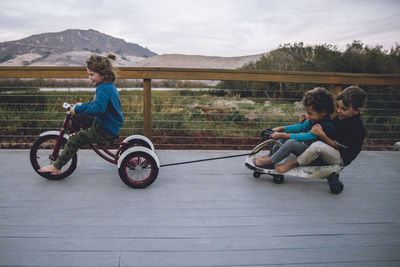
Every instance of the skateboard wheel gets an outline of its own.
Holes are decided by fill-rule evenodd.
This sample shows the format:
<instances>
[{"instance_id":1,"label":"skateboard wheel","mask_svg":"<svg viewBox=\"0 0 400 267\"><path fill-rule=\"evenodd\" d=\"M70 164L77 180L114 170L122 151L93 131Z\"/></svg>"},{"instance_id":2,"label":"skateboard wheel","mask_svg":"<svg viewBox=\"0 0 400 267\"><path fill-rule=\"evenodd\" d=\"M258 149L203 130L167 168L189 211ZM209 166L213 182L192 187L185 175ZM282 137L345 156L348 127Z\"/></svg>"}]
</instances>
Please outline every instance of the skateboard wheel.
<instances>
[{"instance_id":1,"label":"skateboard wheel","mask_svg":"<svg viewBox=\"0 0 400 267\"><path fill-rule=\"evenodd\" d=\"M253 174L254 179L255 178L259 178L261 174L260 173L255 171Z\"/></svg>"},{"instance_id":2,"label":"skateboard wheel","mask_svg":"<svg viewBox=\"0 0 400 267\"><path fill-rule=\"evenodd\" d=\"M274 175L273 178L274 183L278 184L282 184L284 181L284 176L282 175Z\"/></svg>"},{"instance_id":3,"label":"skateboard wheel","mask_svg":"<svg viewBox=\"0 0 400 267\"><path fill-rule=\"evenodd\" d=\"M339 180L334 181L329 183L330 190L332 194L337 194L341 193L344 187L343 183Z\"/></svg>"},{"instance_id":4,"label":"skateboard wheel","mask_svg":"<svg viewBox=\"0 0 400 267\"><path fill-rule=\"evenodd\" d=\"M337 174L332 174L328 179L328 181L331 193L334 194L338 194L342 192L344 187L343 183L339 180L339 175Z\"/></svg>"}]
</instances>

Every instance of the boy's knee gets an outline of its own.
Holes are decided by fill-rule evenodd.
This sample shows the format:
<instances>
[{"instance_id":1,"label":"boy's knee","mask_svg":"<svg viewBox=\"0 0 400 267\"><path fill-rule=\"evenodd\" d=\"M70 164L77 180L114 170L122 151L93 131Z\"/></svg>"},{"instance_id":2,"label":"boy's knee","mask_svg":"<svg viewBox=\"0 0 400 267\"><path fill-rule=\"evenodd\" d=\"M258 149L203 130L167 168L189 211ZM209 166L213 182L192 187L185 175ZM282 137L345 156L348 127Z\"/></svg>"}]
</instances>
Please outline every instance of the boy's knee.
<instances>
[{"instance_id":1,"label":"boy's knee","mask_svg":"<svg viewBox=\"0 0 400 267\"><path fill-rule=\"evenodd\" d=\"M82 132L79 132L75 134L70 136L68 139L67 143L72 147L80 147L82 145L88 143L86 142L85 142L87 138L86 137Z\"/></svg>"},{"instance_id":2,"label":"boy's knee","mask_svg":"<svg viewBox=\"0 0 400 267\"><path fill-rule=\"evenodd\" d=\"M287 147L291 147L290 148L292 151L294 147L300 143L299 141L292 139L290 139L286 141L283 145L283 146Z\"/></svg>"},{"instance_id":3,"label":"boy's knee","mask_svg":"<svg viewBox=\"0 0 400 267\"><path fill-rule=\"evenodd\" d=\"M291 146L298 143L298 141L293 139L291 139L287 140L284 144L284 145Z\"/></svg>"},{"instance_id":4,"label":"boy's knee","mask_svg":"<svg viewBox=\"0 0 400 267\"><path fill-rule=\"evenodd\" d=\"M312 147L316 148L324 146L325 143L321 141L315 141L317 142L314 142L309 146Z\"/></svg>"},{"instance_id":5,"label":"boy's knee","mask_svg":"<svg viewBox=\"0 0 400 267\"><path fill-rule=\"evenodd\" d=\"M69 136L68 141L68 142L72 142L72 143L76 142L79 138L79 131L78 133L74 133Z\"/></svg>"},{"instance_id":6,"label":"boy's knee","mask_svg":"<svg viewBox=\"0 0 400 267\"><path fill-rule=\"evenodd\" d=\"M66 145L72 148L79 147L79 142L76 135L72 136L70 136L67 141L67 144Z\"/></svg>"},{"instance_id":7,"label":"boy's knee","mask_svg":"<svg viewBox=\"0 0 400 267\"><path fill-rule=\"evenodd\" d=\"M309 148L310 150L314 151L319 154L323 152L324 150L325 152L325 148L326 144L324 142L320 141L315 141L317 142L312 143Z\"/></svg>"}]
</instances>

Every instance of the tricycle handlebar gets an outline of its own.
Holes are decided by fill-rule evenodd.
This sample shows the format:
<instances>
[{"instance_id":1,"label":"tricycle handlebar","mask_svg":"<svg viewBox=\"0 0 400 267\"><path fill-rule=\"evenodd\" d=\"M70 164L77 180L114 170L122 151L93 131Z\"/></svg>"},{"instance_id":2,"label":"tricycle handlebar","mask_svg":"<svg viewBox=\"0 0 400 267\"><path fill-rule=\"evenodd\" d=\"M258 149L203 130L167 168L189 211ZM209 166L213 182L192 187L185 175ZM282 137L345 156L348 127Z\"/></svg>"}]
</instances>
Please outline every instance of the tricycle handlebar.
<instances>
[{"instance_id":1,"label":"tricycle handlebar","mask_svg":"<svg viewBox=\"0 0 400 267\"><path fill-rule=\"evenodd\" d=\"M75 105L70 104L66 102L63 103L63 108L68 109L66 110L71 110L69 109Z\"/></svg>"}]
</instances>

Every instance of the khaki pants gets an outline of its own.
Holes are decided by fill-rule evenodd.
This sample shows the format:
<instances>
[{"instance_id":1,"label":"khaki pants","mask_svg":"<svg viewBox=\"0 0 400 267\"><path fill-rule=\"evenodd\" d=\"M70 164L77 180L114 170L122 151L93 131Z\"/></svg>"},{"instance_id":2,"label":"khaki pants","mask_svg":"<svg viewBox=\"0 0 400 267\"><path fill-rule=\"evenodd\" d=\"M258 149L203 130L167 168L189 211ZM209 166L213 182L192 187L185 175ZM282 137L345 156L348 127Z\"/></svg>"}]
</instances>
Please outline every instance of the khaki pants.
<instances>
[{"instance_id":1,"label":"khaki pants","mask_svg":"<svg viewBox=\"0 0 400 267\"><path fill-rule=\"evenodd\" d=\"M109 141L116 139L116 137L108 132L98 124L99 123L94 122L91 127L81 130L75 134L71 135L68 140L64 149L59 157L53 164L57 169L61 169L75 154L79 149L81 147L84 145Z\"/></svg>"},{"instance_id":2,"label":"khaki pants","mask_svg":"<svg viewBox=\"0 0 400 267\"><path fill-rule=\"evenodd\" d=\"M302 153L302 154L297 157L297 161L299 165L308 165L315 160L319 158L320 158L326 163L330 165L343 165L341 157L339 151L321 141L317 141L313 143Z\"/></svg>"}]
</instances>

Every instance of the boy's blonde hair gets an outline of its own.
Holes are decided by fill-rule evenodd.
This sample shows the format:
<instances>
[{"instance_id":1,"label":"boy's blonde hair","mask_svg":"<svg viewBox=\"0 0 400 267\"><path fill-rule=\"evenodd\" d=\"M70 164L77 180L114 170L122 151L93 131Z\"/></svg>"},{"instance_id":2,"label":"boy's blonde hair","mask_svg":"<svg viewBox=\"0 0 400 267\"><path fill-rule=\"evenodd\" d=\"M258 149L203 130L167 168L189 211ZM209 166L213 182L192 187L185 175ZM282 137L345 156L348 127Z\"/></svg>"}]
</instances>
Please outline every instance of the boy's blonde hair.
<instances>
[{"instance_id":1,"label":"boy's blonde hair","mask_svg":"<svg viewBox=\"0 0 400 267\"><path fill-rule=\"evenodd\" d=\"M92 54L86 61L87 67L90 70L97 73L105 79L103 80L110 82L114 82L116 78L116 75L111 62L110 59L115 61L116 57L116 56L112 54L108 54L107 57L96 54Z\"/></svg>"},{"instance_id":2,"label":"boy's blonde hair","mask_svg":"<svg viewBox=\"0 0 400 267\"><path fill-rule=\"evenodd\" d=\"M348 108L351 104L353 109L359 109L363 107L365 103L366 99L366 94L364 90L357 86L352 85L346 88L338 95L336 99L338 100L342 100L344 105Z\"/></svg>"},{"instance_id":3,"label":"boy's blonde hair","mask_svg":"<svg viewBox=\"0 0 400 267\"><path fill-rule=\"evenodd\" d=\"M334 104L332 94L327 90L323 87L317 87L313 89L306 92L304 96L302 101L304 106L307 107L311 106L315 111L320 112L326 112L327 117L328 116L332 114L334 110Z\"/></svg>"}]
</instances>

